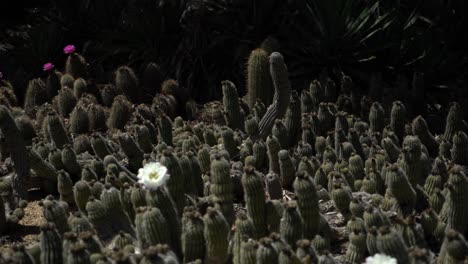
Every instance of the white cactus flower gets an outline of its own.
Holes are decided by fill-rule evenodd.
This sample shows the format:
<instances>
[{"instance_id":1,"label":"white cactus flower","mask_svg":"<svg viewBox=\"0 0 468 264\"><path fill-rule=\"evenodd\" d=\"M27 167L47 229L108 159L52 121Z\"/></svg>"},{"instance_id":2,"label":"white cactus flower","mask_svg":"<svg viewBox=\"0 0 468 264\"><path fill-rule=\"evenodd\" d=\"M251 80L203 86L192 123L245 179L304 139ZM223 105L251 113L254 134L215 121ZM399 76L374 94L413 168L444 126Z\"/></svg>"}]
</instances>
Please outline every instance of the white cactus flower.
<instances>
[{"instance_id":1,"label":"white cactus flower","mask_svg":"<svg viewBox=\"0 0 468 264\"><path fill-rule=\"evenodd\" d=\"M397 264L397 260L396 259L386 255L382 254L376 254L372 256L366 258L366 260L365 264Z\"/></svg>"},{"instance_id":2,"label":"white cactus flower","mask_svg":"<svg viewBox=\"0 0 468 264\"><path fill-rule=\"evenodd\" d=\"M138 182L142 184L149 189L156 189L164 185L171 176L167 173L167 168L158 162L153 162L145 164L143 168L139 169L137 176L139 180Z\"/></svg>"}]
</instances>

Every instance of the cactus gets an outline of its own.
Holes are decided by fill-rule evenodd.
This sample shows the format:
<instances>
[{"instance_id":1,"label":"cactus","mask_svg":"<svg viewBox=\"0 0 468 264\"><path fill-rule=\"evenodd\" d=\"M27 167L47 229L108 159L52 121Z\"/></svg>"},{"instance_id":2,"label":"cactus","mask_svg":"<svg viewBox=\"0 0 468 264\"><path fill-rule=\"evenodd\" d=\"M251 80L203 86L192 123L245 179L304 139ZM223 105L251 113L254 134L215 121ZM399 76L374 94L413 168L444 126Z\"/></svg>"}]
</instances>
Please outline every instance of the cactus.
<instances>
[{"instance_id":1,"label":"cactus","mask_svg":"<svg viewBox=\"0 0 468 264\"><path fill-rule=\"evenodd\" d=\"M132 106L130 102L124 97L120 95L115 97L111 107L109 116L107 120L107 127L110 129L123 129L129 120L131 116L132 112Z\"/></svg>"},{"instance_id":2,"label":"cactus","mask_svg":"<svg viewBox=\"0 0 468 264\"><path fill-rule=\"evenodd\" d=\"M242 185L244 189L244 198L246 205L248 215L252 220L255 227L255 231L256 239L267 235L267 228L265 200L265 194L263 190L263 185L260 177L255 171L253 167L246 167L244 175L242 177Z\"/></svg>"},{"instance_id":3,"label":"cactus","mask_svg":"<svg viewBox=\"0 0 468 264\"><path fill-rule=\"evenodd\" d=\"M293 185L294 191L297 197L298 209L300 213L303 220L304 228L304 237L308 239L313 239L315 235L319 232L319 225L320 217L319 212L318 199L315 185L312 179L309 175L302 173L298 173L294 181Z\"/></svg>"},{"instance_id":4,"label":"cactus","mask_svg":"<svg viewBox=\"0 0 468 264\"><path fill-rule=\"evenodd\" d=\"M447 228L453 229L463 234L468 228L467 222L468 215L468 211L467 207L468 201L468 196L466 192L468 186L468 182L465 175L462 170L459 166L455 166L451 171L446 185L447 191L445 202L440 213L441 219L447 224Z\"/></svg>"},{"instance_id":5,"label":"cactus","mask_svg":"<svg viewBox=\"0 0 468 264\"><path fill-rule=\"evenodd\" d=\"M178 214L182 213L185 202L184 191L184 183L185 181L181 166L177 157L173 154L171 150L167 150L163 152L163 156L160 161L162 165L166 166L168 170L170 177L166 185L169 192L176 205L177 210Z\"/></svg>"},{"instance_id":6,"label":"cactus","mask_svg":"<svg viewBox=\"0 0 468 264\"><path fill-rule=\"evenodd\" d=\"M463 115L461 107L458 103L452 103L452 104L449 110L446 120L446 125L444 135L445 140L452 142L452 139L456 132L460 130L463 130Z\"/></svg>"},{"instance_id":7,"label":"cactus","mask_svg":"<svg viewBox=\"0 0 468 264\"><path fill-rule=\"evenodd\" d=\"M204 259L206 247L205 248L204 231L204 223L198 211L193 208L188 208L186 207L184 211L182 222L183 224L181 241L182 239L182 249L184 257L184 264L199 259Z\"/></svg>"},{"instance_id":8,"label":"cactus","mask_svg":"<svg viewBox=\"0 0 468 264\"><path fill-rule=\"evenodd\" d=\"M294 145L297 141L300 133L301 127L301 112L298 95L296 91L291 91L290 102L284 118L284 123L288 132L288 141L289 146Z\"/></svg>"},{"instance_id":9,"label":"cactus","mask_svg":"<svg viewBox=\"0 0 468 264\"><path fill-rule=\"evenodd\" d=\"M266 141L267 151L268 156L269 160L269 171L274 172L278 174L280 174L279 156L278 154L281 149L280 145L277 138L273 136L269 136Z\"/></svg>"},{"instance_id":10,"label":"cactus","mask_svg":"<svg viewBox=\"0 0 468 264\"><path fill-rule=\"evenodd\" d=\"M451 264L458 263L462 263L467 258L468 254L468 244L463 235L459 233L452 229L448 229L443 243L441 249L437 263L441 264L444 263Z\"/></svg>"},{"instance_id":11,"label":"cactus","mask_svg":"<svg viewBox=\"0 0 468 264\"><path fill-rule=\"evenodd\" d=\"M414 208L416 201L416 192L411 185L408 178L405 174L403 170L396 165L391 165L388 169L386 173L385 180L386 178L388 188L396 199L400 208L404 214L411 213Z\"/></svg>"},{"instance_id":12,"label":"cactus","mask_svg":"<svg viewBox=\"0 0 468 264\"><path fill-rule=\"evenodd\" d=\"M303 237L303 225L301 216L298 211L296 202L291 201L287 205L284 211L280 226L280 230L281 238L294 249L296 246L296 241Z\"/></svg>"},{"instance_id":13,"label":"cactus","mask_svg":"<svg viewBox=\"0 0 468 264\"><path fill-rule=\"evenodd\" d=\"M295 172L295 167L291 158L289 155L288 151L283 149L283 150L279 151L277 155L278 155L280 171L280 175L283 187L290 187L292 184L294 180Z\"/></svg>"},{"instance_id":14,"label":"cactus","mask_svg":"<svg viewBox=\"0 0 468 264\"><path fill-rule=\"evenodd\" d=\"M172 123L170 119L167 115L162 115L162 116L159 120L158 125L159 135L160 137L159 142L163 142L169 146L172 146L173 142L172 127Z\"/></svg>"},{"instance_id":15,"label":"cactus","mask_svg":"<svg viewBox=\"0 0 468 264\"><path fill-rule=\"evenodd\" d=\"M60 199L63 201L67 202L69 204L73 204L74 202L73 189L73 183L71 179L69 174L62 170L62 171L59 172L57 181L58 185L57 188L60 195Z\"/></svg>"},{"instance_id":16,"label":"cactus","mask_svg":"<svg viewBox=\"0 0 468 264\"><path fill-rule=\"evenodd\" d=\"M24 100L24 109L27 111L33 111L33 110L35 106L39 106L46 102L47 100L47 92L46 84L39 78L37 78L29 81Z\"/></svg>"},{"instance_id":17,"label":"cactus","mask_svg":"<svg viewBox=\"0 0 468 264\"><path fill-rule=\"evenodd\" d=\"M427 164L426 161L427 157L422 151L422 146L421 142L418 137L411 136L407 136L404 141L402 150L403 156L398 162L398 164L405 172L412 185L415 186L418 184L423 185L424 181L428 174Z\"/></svg>"},{"instance_id":18,"label":"cactus","mask_svg":"<svg viewBox=\"0 0 468 264\"><path fill-rule=\"evenodd\" d=\"M43 207L43 214L45 219L50 222L55 224L60 234L62 234L70 230L70 228L67 219L68 215L68 211L65 207L55 200L53 196L49 195L42 201Z\"/></svg>"},{"instance_id":19,"label":"cactus","mask_svg":"<svg viewBox=\"0 0 468 264\"><path fill-rule=\"evenodd\" d=\"M273 85L275 89L275 93L273 99L273 103L268 107L267 111L259 123L259 133L262 138L265 138L271 130L272 126L273 126L276 119L282 118L285 114L287 110L289 103L289 94L291 90L291 86L288 79L288 74L286 66L284 63L283 56L277 52L273 52L270 56L270 71L271 77L273 81Z\"/></svg>"},{"instance_id":20,"label":"cactus","mask_svg":"<svg viewBox=\"0 0 468 264\"><path fill-rule=\"evenodd\" d=\"M107 215L114 220L108 225L114 230L120 230L133 235L133 230L131 224L130 218L124 210L123 206L121 202L121 198L120 191L106 183L105 188L101 194L100 198L105 208Z\"/></svg>"},{"instance_id":21,"label":"cactus","mask_svg":"<svg viewBox=\"0 0 468 264\"><path fill-rule=\"evenodd\" d=\"M382 107L378 102L374 102L370 108L369 117L370 130L374 132L380 132L384 129L385 123L384 121L385 115L384 109Z\"/></svg>"},{"instance_id":22,"label":"cactus","mask_svg":"<svg viewBox=\"0 0 468 264\"><path fill-rule=\"evenodd\" d=\"M223 263L227 260L228 256L228 247L229 243L228 239L229 233L229 227L227 222L222 213L211 207L209 207L203 219L205 225L204 228L204 236L206 243L206 248L205 263Z\"/></svg>"},{"instance_id":23,"label":"cactus","mask_svg":"<svg viewBox=\"0 0 468 264\"><path fill-rule=\"evenodd\" d=\"M409 263L408 250L401 236L397 233L387 226L384 226L379 229L377 240L377 248L379 252L397 259L398 263Z\"/></svg>"},{"instance_id":24,"label":"cactus","mask_svg":"<svg viewBox=\"0 0 468 264\"><path fill-rule=\"evenodd\" d=\"M242 248L246 240L250 238L255 236L255 228L253 223L251 219L244 213L240 213L237 217L235 224L235 232L233 238L231 247L233 256L233 263L237 264L239 263L243 263L241 253L243 249Z\"/></svg>"},{"instance_id":25,"label":"cactus","mask_svg":"<svg viewBox=\"0 0 468 264\"><path fill-rule=\"evenodd\" d=\"M268 58L269 54L263 49L256 49L251 52L247 64L247 74L248 104L251 109L253 109L258 97L264 105L270 105L273 100L273 85L269 70L269 65Z\"/></svg>"},{"instance_id":26,"label":"cactus","mask_svg":"<svg viewBox=\"0 0 468 264\"><path fill-rule=\"evenodd\" d=\"M110 241L113 236L113 231L118 231L112 229L109 225L108 221L106 208L104 204L100 201L91 196L86 204L86 208L87 216L90 222L96 231L99 238L104 242Z\"/></svg>"},{"instance_id":27,"label":"cactus","mask_svg":"<svg viewBox=\"0 0 468 264\"><path fill-rule=\"evenodd\" d=\"M49 264L62 263L63 259L62 252L62 242L61 238L54 225L50 223L48 223L41 226L40 243L40 263Z\"/></svg>"},{"instance_id":28,"label":"cactus","mask_svg":"<svg viewBox=\"0 0 468 264\"><path fill-rule=\"evenodd\" d=\"M262 238L260 241L259 246L256 253L256 263L259 264L273 263L272 264L278 263L278 254L277 250L273 247L271 238Z\"/></svg>"},{"instance_id":29,"label":"cactus","mask_svg":"<svg viewBox=\"0 0 468 264\"><path fill-rule=\"evenodd\" d=\"M230 225L234 220L233 195L233 185L232 180L230 176L230 166L228 161L218 153L217 153L211 165L211 178L210 193L219 200L221 208L222 213L227 221Z\"/></svg>"},{"instance_id":30,"label":"cactus","mask_svg":"<svg viewBox=\"0 0 468 264\"><path fill-rule=\"evenodd\" d=\"M64 145L61 155L62 162L66 171L70 174L71 178L75 181L79 179L81 175L81 166L78 164L76 155L73 149L70 145Z\"/></svg>"},{"instance_id":31,"label":"cactus","mask_svg":"<svg viewBox=\"0 0 468 264\"><path fill-rule=\"evenodd\" d=\"M69 129L71 133L78 134L84 134L88 132L89 130L89 122L88 115L84 108L82 106L78 105L77 105L72 112L70 116L70 127Z\"/></svg>"},{"instance_id":32,"label":"cactus","mask_svg":"<svg viewBox=\"0 0 468 264\"><path fill-rule=\"evenodd\" d=\"M174 202L169 194L163 189L159 188L160 189L152 190L146 192L146 204L152 207L156 207L160 209L162 214L167 221L167 222L172 224L171 228L170 237L171 245L174 251L178 253L182 252L180 239L181 235L181 225L179 220L178 215L177 209Z\"/></svg>"},{"instance_id":33,"label":"cactus","mask_svg":"<svg viewBox=\"0 0 468 264\"><path fill-rule=\"evenodd\" d=\"M390 126L392 130L398 137L401 142L404 138L405 134L405 126L407 122L407 111L404 105L401 101L394 101L392 105L390 116Z\"/></svg>"},{"instance_id":34,"label":"cactus","mask_svg":"<svg viewBox=\"0 0 468 264\"><path fill-rule=\"evenodd\" d=\"M158 208L153 207L146 209L142 216L141 224L140 222L141 227L139 229L143 232L138 235L140 237L144 237L143 241L145 241L142 248L146 248L152 245L167 243L170 241L169 230L169 223L164 217L161 212Z\"/></svg>"},{"instance_id":35,"label":"cactus","mask_svg":"<svg viewBox=\"0 0 468 264\"><path fill-rule=\"evenodd\" d=\"M228 127L224 129L223 129L221 133L223 145L224 149L228 152L231 159L237 159L237 158L239 154L239 150L237 146L237 143L234 138L234 134L232 130Z\"/></svg>"},{"instance_id":36,"label":"cactus","mask_svg":"<svg viewBox=\"0 0 468 264\"><path fill-rule=\"evenodd\" d=\"M453 138L453 142L451 151L452 161L457 164L459 165L468 166L468 137L466 133L462 131L458 131L454 134Z\"/></svg>"},{"instance_id":37,"label":"cactus","mask_svg":"<svg viewBox=\"0 0 468 264\"><path fill-rule=\"evenodd\" d=\"M25 143L21 135L18 127L11 113L6 106L0 106L0 130L6 140L1 145L5 147L9 152L15 166L15 176L13 177L12 186L14 191L14 195L22 199L27 199L27 194L26 183L29 181L31 164L28 158L28 151Z\"/></svg>"},{"instance_id":38,"label":"cactus","mask_svg":"<svg viewBox=\"0 0 468 264\"><path fill-rule=\"evenodd\" d=\"M97 104L92 104L87 108L87 112L89 124L89 131L100 131L105 130L106 126L106 116L104 110L102 106Z\"/></svg>"},{"instance_id":39,"label":"cactus","mask_svg":"<svg viewBox=\"0 0 468 264\"><path fill-rule=\"evenodd\" d=\"M242 110L239 104L239 98L237 93L237 89L234 84L230 81L222 81L223 100L224 110L226 113L227 122L232 129L242 129L245 116L245 114Z\"/></svg>"},{"instance_id":40,"label":"cactus","mask_svg":"<svg viewBox=\"0 0 468 264\"><path fill-rule=\"evenodd\" d=\"M116 70L115 75L115 85L117 90L122 91L125 96L134 104L139 103L142 97L142 91L139 87L137 78L133 70L126 66L121 66Z\"/></svg>"},{"instance_id":41,"label":"cactus","mask_svg":"<svg viewBox=\"0 0 468 264\"><path fill-rule=\"evenodd\" d=\"M137 172L142 166L144 155L143 151L140 148L132 137L127 133L120 133L118 136L118 140L121 148L125 154L129 161L129 167L130 171L135 172Z\"/></svg>"},{"instance_id":42,"label":"cactus","mask_svg":"<svg viewBox=\"0 0 468 264\"><path fill-rule=\"evenodd\" d=\"M437 156L439 148L439 144L435 138L431 133L425 120L422 116L418 116L413 120L412 125L412 131L414 135L418 136L422 143L428 150L429 153L431 157L433 157Z\"/></svg>"},{"instance_id":43,"label":"cactus","mask_svg":"<svg viewBox=\"0 0 468 264\"><path fill-rule=\"evenodd\" d=\"M365 257L366 251L366 233L362 230L354 230L350 232L349 236L349 240L350 242L347 248L347 250L344 257L344 261L347 263L355 263L357 264L362 263Z\"/></svg>"}]
</instances>

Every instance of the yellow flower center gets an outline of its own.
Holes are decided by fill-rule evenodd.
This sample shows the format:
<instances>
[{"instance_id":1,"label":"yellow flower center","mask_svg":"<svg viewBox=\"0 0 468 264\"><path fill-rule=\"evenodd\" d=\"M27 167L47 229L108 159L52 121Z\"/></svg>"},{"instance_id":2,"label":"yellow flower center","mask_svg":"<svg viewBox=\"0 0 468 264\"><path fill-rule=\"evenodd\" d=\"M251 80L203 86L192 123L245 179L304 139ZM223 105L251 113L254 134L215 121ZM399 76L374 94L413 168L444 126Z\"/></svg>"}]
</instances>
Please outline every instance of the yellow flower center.
<instances>
[{"instance_id":1,"label":"yellow flower center","mask_svg":"<svg viewBox=\"0 0 468 264\"><path fill-rule=\"evenodd\" d=\"M149 174L149 178L152 180L155 180L159 178L159 176L157 172L152 172Z\"/></svg>"}]
</instances>

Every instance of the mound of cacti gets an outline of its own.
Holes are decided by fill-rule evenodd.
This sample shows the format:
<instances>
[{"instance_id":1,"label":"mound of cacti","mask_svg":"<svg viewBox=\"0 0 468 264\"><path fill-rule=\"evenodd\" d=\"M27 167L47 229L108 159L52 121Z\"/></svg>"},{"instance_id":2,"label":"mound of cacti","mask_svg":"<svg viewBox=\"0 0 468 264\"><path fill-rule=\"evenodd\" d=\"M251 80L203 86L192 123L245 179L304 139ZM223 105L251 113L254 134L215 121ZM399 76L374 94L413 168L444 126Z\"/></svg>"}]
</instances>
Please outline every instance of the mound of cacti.
<instances>
[{"instance_id":1,"label":"mound of cacti","mask_svg":"<svg viewBox=\"0 0 468 264\"><path fill-rule=\"evenodd\" d=\"M30 81L25 96L24 107L20 107L11 86L6 80L0 81L0 159L9 171L0 178L0 234L17 225L24 215L29 188L40 188L46 196L41 202L45 224L41 226L40 243L26 246L15 246L1 254L0 263L281 263L362 263L375 254L383 254L401 263L434 263L437 257L437 263L463 263L468 260L468 178L468 132L460 104L453 103L448 110L446 129L444 135L434 135L423 117L407 110L403 101L387 102L373 101L375 90L366 95L357 90L350 77L341 73L338 78L322 75L303 91L292 90L285 61L281 54L266 47L252 51L247 66L247 98L243 99L232 81L221 81L223 100L205 105L203 113L176 80L163 80L158 64L149 63L141 78L128 66L116 69L113 83L92 86L86 61L71 45L64 50L68 57L64 72L54 70L52 64L43 65L48 76Z\"/></svg>"}]
</instances>

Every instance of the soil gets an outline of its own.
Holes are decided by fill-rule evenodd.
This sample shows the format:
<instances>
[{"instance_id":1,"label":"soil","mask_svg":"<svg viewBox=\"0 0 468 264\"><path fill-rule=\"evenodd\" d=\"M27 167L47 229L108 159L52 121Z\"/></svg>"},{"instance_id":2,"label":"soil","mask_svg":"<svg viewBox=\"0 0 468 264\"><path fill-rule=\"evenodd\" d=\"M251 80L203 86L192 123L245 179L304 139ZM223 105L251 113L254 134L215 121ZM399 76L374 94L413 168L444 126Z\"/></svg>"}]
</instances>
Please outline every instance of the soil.
<instances>
[{"instance_id":1,"label":"soil","mask_svg":"<svg viewBox=\"0 0 468 264\"><path fill-rule=\"evenodd\" d=\"M28 205L25 209L25 213L24 218L20 221L18 225L12 227L3 234L0 238L0 252L10 248L14 245L20 245L29 246L34 244L39 241L40 229L41 224L45 223L43 216L42 208L39 203L43 196L40 192L34 191L30 191L30 201L28 201Z\"/></svg>"}]
</instances>

